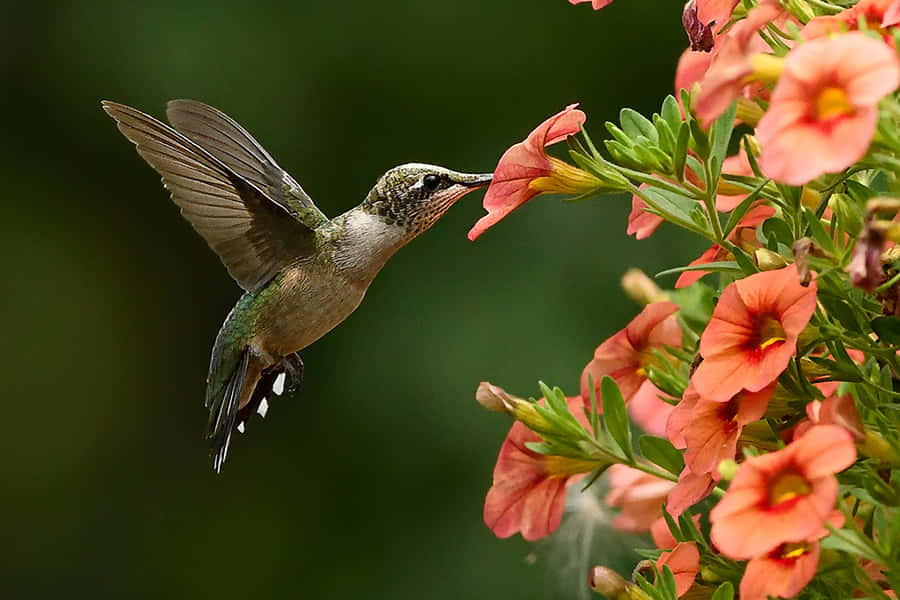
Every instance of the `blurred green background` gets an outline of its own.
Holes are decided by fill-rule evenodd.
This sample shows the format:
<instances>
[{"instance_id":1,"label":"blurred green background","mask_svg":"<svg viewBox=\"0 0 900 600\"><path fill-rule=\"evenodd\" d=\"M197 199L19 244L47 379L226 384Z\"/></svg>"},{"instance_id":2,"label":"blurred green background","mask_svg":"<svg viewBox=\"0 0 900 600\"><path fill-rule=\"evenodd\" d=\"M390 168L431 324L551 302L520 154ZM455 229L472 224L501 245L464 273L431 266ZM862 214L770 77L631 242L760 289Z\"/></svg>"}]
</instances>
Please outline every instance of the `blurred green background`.
<instances>
[{"instance_id":1,"label":"blurred green background","mask_svg":"<svg viewBox=\"0 0 900 600\"><path fill-rule=\"evenodd\" d=\"M303 393L274 401L267 418L234 441L223 476L215 476L206 458L202 401L210 344L240 290L167 198L157 178L99 108L100 99L116 99L161 117L168 98L193 97L219 107L245 125L331 216L356 205L384 170L407 161L431 162L462 170L490 171L503 151L569 102L581 101L596 139L621 105L651 113L670 90L677 56L686 43L680 28L681 1L648 5L622 0L599 12L561 0L346 1L156 2L6 3L0 29L0 76L4 139L0 152L5 208L0 253L4 258L2 373L5 392L0 468L5 483L0 498L0 594L4 598L282 598L575 598L582 589L587 566L620 551L621 539L595 528L588 553L563 540L535 544L495 538L482 522L482 504L508 419L479 409L472 397L478 381L488 379L524 396L536 394L538 378L576 394L580 372L598 342L622 327L639 309L620 293L618 278L632 264L651 273L692 257L697 249L670 228L641 243L624 235L630 200L621 196L572 205L541 197L472 244L465 239L469 228L482 214L481 193L470 195L431 230L398 254L376 280L358 312L303 354L308 369Z\"/></svg>"}]
</instances>

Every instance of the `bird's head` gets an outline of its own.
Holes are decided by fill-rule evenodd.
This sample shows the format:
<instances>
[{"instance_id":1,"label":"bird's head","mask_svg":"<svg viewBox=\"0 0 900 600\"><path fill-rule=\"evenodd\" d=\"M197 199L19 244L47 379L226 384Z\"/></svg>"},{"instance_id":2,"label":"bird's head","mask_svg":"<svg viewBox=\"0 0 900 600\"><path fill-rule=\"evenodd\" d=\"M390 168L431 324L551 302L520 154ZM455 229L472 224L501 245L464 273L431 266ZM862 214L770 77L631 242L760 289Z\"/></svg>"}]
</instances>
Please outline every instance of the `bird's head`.
<instances>
[{"instance_id":1,"label":"bird's head","mask_svg":"<svg viewBox=\"0 0 900 600\"><path fill-rule=\"evenodd\" d=\"M376 214L389 223L403 227L413 236L428 229L459 199L470 191L487 186L491 182L492 174L470 174L457 172L438 166L415 163L409 163L391 169L382 175L368 196L363 206L369 212Z\"/></svg>"}]
</instances>

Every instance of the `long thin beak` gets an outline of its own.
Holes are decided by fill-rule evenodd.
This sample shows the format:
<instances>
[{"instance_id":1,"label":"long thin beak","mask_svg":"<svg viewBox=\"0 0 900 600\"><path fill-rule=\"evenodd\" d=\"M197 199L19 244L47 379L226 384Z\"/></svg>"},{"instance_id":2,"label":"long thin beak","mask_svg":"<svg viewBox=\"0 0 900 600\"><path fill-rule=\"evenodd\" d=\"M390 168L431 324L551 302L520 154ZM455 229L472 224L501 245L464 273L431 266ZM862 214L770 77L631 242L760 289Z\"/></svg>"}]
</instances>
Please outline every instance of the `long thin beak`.
<instances>
[{"instance_id":1,"label":"long thin beak","mask_svg":"<svg viewBox=\"0 0 900 600\"><path fill-rule=\"evenodd\" d=\"M484 187L490 184L494 174L489 173L485 174L459 174L458 183L466 187L474 189Z\"/></svg>"}]
</instances>

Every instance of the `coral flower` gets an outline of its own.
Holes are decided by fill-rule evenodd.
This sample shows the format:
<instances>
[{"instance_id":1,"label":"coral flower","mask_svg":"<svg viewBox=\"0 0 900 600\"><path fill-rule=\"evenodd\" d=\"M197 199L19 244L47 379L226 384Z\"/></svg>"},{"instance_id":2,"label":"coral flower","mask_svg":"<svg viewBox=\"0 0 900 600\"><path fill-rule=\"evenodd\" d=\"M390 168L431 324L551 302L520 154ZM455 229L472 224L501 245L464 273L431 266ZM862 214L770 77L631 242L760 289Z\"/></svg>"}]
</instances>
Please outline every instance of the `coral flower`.
<instances>
[{"instance_id":1,"label":"coral flower","mask_svg":"<svg viewBox=\"0 0 900 600\"><path fill-rule=\"evenodd\" d=\"M820 38L798 46L788 54L784 64L784 71L773 92L769 108L759 123L756 134L762 148L758 163L764 174L780 182L792 185L802 185L824 173L841 171L856 162L865 154L875 130L878 117L877 106L880 99L897 88L900 78L900 63L895 51L885 44L860 32L853 32L834 38Z\"/></svg>"},{"instance_id":2,"label":"coral flower","mask_svg":"<svg viewBox=\"0 0 900 600\"><path fill-rule=\"evenodd\" d=\"M545 147L561 141L579 131L586 118L584 112L576 109L577 104L573 104L543 122L523 141L509 148L501 158L494 172L494 176L484 198L483 205L489 214L481 218L468 233L468 239L473 240L531 198L543 193L562 193L579 194L595 188L601 183L590 174L546 154Z\"/></svg>"},{"instance_id":3,"label":"coral flower","mask_svg":"<svg viewBox=\"0 0 900 600\"><path fill-rule=\"evenodd\" d=\"M660 572L665 564L670 568L674 577L677 597L683 596L692 586L699 570L699 552L695 541L678 543L671 551L661 553L656 563L657 568Z\"/></svg>"},{"instance_id":4,"label":"coral flower","mask_svg":"<svg viewBox=\"0 0 900 600\"><path fill-rule=\"evenodd\" d=\"M690 386L686 392L683 399L672 412L668 420L667 435L676 448L687 448L684 454L685 464L696 474L716 472L720 461L735 458L737 443L744 426L763 417L776 384L774 380L770 385L757 392L741 391L727 402L715 402L702 398Z\"/></svg>"},{"instance_id":5,"label":"coral flower","mask_svg":"<svg viewBox=\"0 0 900 600\"><path fill-rule=\"evenodd\" d=\"M621 508L621 512L612 520L612 526L619 531L638 533L649 531L654 522L662 516L662 505L674 485L673 483L620 464L614 464L608 470L610 489L605 501L608 506Z\"/></svg>"},{"instance_id":6,"label":"coral flower","mask_svg":"<svg viewBox=\"0 0 900 600\"><path fill-rule=\"evenodd\" d=\"M772 79L780 69L780 61L765 53L771 51L768 45L758 34L759 30L768 23L777 19L785 14L784 9L775 0L763 0L760 5L749 12L746 18L738 22L724 35L707 72L700 84L700 93L697 99L696 113L705 126L720 116L742 92L750 79Z\"/></svg>"},{"instance_id":7,"label":"coral flower","mask_svg":"<svg viewBox=\"0 0 900 600\"><path fill-rule=\"evenodd\" d=\"M628 218L627 235L635 235L635 238L639 240L649 237L663 222L664 218L658 215L648 212L646 203L636 195L632 195L632 208ZM650 186L647 184L641 184L638 189L645 189Z\"/></svg>"},{"instance_id":8,"label":"coral flower","mask_svg":"<svg viewBox=\"0 0 900 600\"><path fill-rule=\"evenodd\" d=\"M830 425L813 427L806 435L778 451L747 459L739 468L726 494L711 511L711 540L725 556L738 560L756 558L772 551L782 544L810 540L822 531L825 523L831 516L838 494L838 483L834 474L852 465L857 457L851 436L842 428Z\"/></svg>"},{"instance_id":9,"label":"coral flower","mask_svg":"<svg viewBox=\"0 0 900 600\"><path fill-rule=\"evenodd\" d=\"M754 249L760 246L756 236L756 228L767 219L775 214L775 208L768 206L757 206L750 210L737 224L728 237L729 241L745 250ZM732 259L730 252L718 244L714 244L699 257L688 264L694 266ZM684 271L679 277L675 285L676 289L689 286L710 272L699 270L697 271Z\"/></svg>"},{"instance_id":10,"label":"coral flower","mask_svg":"<svg viewBox=\"0 0 900 600\"><path fill-rule=\"evenodd\" d=\"M632 418L653 433L665 428L664 417L658 411L669 411L672 407L657 398L661 393L647 378L646 369L657 361L653 349L662 350L664 345L680 347L682 340L682 334L674 314L679 309L676 304L666 301L650 303L622 330L602 343L595 351L593 358L584 369L581 379L581 394L587 403L591 396L589 377L593 377L598 402L602 400L600 387L603 376L608 375L616 381L627 403L634 402L637 412L632 412Z\"/></svg>"},{"instance_id":11,"label":"coral flower","mask_svg":"<svg viewBox=\"0 0 900 600\"><path fill-rule=\"evenodd\" d=\"M710 473L695 473L689 467L685 466L680 475L677 483L671 490L667 498L666 509L671 516L677 517L692 506L709 495L720 477L717 471Z\"/></svg>"},{"instance_id":12,"label":"coral flower","mask_svg":"<svg viewBox=\"0 0 900 600\"><path fill-rule=\"evenodd\" d=\"M659 517L651 526L651 535L656 547L662 550L669 549L673 549L678 543L669 529L664 517ZM701 515L697 514L691 516L695 527L700 528Z\"/></svg>"},{"instance_id":13,"label":"coral flower","mask_svg":"<svg viewBox=\"0 0 900 600\"><path fill-rule=\"evenodd\" d=\"M858 20L864 16L869 27L879 27L884 30L900 23L900 0L861 0L859 3L834 15L820 16L812 18L801 31L802 38L809 40L832 34L839 34L845 31L858 29ZM886 36L891 36L886 30L881 32Z\"/></svg>"},{"instance_id":14,"label":"coral flower","mask_svg":"<svg viewBox=\"0 0 900 600\"><path fill-rule=\"evenodd\" d=\"M501 448L493 475L493 484L487 494L484 510L484 521L497 537L507 538L519 531L526 540L532 541L549 535L559 526L565 504L566 488L583 474L594 469L597 465L563 457L538 454L526 447L526 443L543 441L518 420L512 426ZM581 397L568 398L569 409L580 421L584 422Z\"/></svg>"},{"instance_id":15,"label":"coral flower","mask_svg":"<svg viewBox=\"0 0 900 600\"><path fill-rule=\"evenodd\" d=\"M753 392L760 391L774 381L787 366L796 349L797 338L809 321L816 307L816 282L811 282L807 288L800 284L795 264L781 269L757 273L728 285L724 290L700 341L700 353L704 359L693 375L692 382L700 396L718 402L726 402L743 389Z\"/></svg>"},{"instance_id":16,"label":"coral flower","mask_svg":"<svg viewBox=\"0 0 900 600\"><path fill-rule=\"evenodd\" d=\"M781 544L766 555L750 560L740 584L740 600L765 600L769 597L793 598L810 582L816 573L819 557L819 545L818 541Z\"/></svg>"},{"instance_id":17,"label":"coral flower","mask_svg":"<svg viewBox=\"0 0 900 600\"><path fill-rule=\"evenodd\" d=\"M614 0L569 0L569 4L575 5L587 2L591 2L594 10L598 10L603 8L611 4Z\"/></svg>"},{"instance_id":18,"label":"coral flower","mask_svg":"<svg viewBox=\"0 0 900 600\"><path fill-rule=\"evenodd\" d=\"M839 396L833 395L820 402L815 400L807 404L806 409L808 420L802 422L797 425L793 433L794 439L801 437L811 428L817 425L836 425L842 427L850 433L855 442L863 442L866 437L865 429L857 411L852 396L848 394Z\"/></svg>"}]
</instances>

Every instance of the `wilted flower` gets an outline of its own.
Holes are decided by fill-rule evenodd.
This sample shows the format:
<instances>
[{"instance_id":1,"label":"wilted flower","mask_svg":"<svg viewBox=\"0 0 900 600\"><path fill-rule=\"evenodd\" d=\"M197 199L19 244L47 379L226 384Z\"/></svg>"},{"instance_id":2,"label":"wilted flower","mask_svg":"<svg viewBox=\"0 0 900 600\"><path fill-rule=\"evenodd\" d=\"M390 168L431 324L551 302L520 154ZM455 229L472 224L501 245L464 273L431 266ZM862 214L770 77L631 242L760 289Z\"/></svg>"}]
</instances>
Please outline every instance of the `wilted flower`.
<instances>
[{"instance_id":1,"label":"wilted flower","mask_svg":"<svg viewBox=\"0 0 900 600\"><path fill-rule=\"evenodd\" d=\"M894 50L885 44L860 32L853 32L834 38L820 38L798 46L788 54L784 64L784 71L773 92L769 108L758 124L756 135L762 147L759 163L764 174L780 182L792 185L803 185L822 174L840 171L850 166L864 155L874 134L878 117L877 106L882 97L896 89L900 80L900 63Z\"/></svg>"},{"instance_id":2,"label":"wilted flower","mask_svg":"<svg viewBox=\"0 0 900 600\"><path fill-rule=\"evenodd\" d=\"M696 0L689 0L685 5L683 11L682 20L685 31L688 35L691 51L697 51L708 52L713 49L714 41L713 31L709 23L705 23L699 19Z\"/></svg>"},{"instance_id":3,"label":"wilted flower","mask_svg":"<svg viewBox=\"0 0 900 600\"><path fill-rule=\"evenodd\" d=\"M856 460L856 451L850 435L838 426L822 425L813 428L805 435L781 450L748 459L741 465L726 494L710 513L712 541L725 556L740 560L763 556L785 543L805 542L818 537L834 508L838 491L838 483L834 474L850 466Z\"/></svg>"},{"instance_id":4,"label":"wilted flower","mask_svg":"<svg viewBox=\"0 0 900 600\"><path fill-rule=\"evenodd\" d=\"M753 392L760 391L777 379L795 353L797 337L810 320L816 305L816 283L812 282L808 287L800 285L795 265L781 269L758 273L732 283L725 288L714 310L709 324L701 336L700 351L703 359L691 380L700 396L718 402L726 402L743 389Z\"/></svg>"},{"instance_id":5,"label":"wilted flower","mask_svg":"<svg viewBox=\"0 0 900 600\"><path fill-rule=\"evenodd\" d=\"M864 229L857 240L852 258L847 268L852 284L868 291L872 291L881 284L884 278L884 273L881 260L881 256L886 240L883 230L877 226L877 222L868 217Z\"/></svg>"},{"instance_id":6,"label":"wilted flower","mask_svg":"<svg viewBox=\"0 0 900 600\"><path fill-rule=\"evenodd\" d=\"M523 141L509 148L501 158L494 172L494 176L484 198L483 205L489 214L481 218L469 232L469 239L474 240L489 228L497 223L514 210L535 196L544 193L580 194L599 187L600 182L596 177L561 160L548 156L544 150L545 146L559 142L579 131L586 118L585 114L576 108L577 104L572 104L542 123Z\"/></svg>"}]
</instances>

